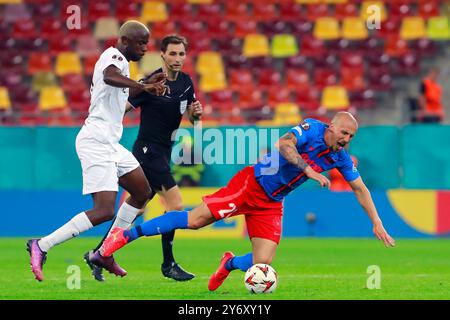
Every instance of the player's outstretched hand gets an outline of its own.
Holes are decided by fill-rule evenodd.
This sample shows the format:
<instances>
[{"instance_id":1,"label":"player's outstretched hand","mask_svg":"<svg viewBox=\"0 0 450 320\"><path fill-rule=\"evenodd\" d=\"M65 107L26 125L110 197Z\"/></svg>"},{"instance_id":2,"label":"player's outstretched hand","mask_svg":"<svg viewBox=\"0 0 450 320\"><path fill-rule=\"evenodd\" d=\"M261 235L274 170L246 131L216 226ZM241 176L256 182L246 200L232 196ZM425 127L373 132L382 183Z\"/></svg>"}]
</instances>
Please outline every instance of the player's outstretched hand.
<instances>
[{"instance_id":1,"label":"player's outstretched hand","mask_svg":"<svg viewBox=\"0 0 450 320\"><path fill-rule=\"evenodd\" d=\"M395 240L387 233L382 224L383 223L376 223L373 228L373 232L377 239L383 241L385 246L388 247L394 247L395 245Z\"/></svg>"},{"instance_id":2,"label":"player's outstretched hand","mask_svg":"<svg viewBox=\"0 0 450 320\"><path fill-rule=\"evenodd\" d=\"M165 85L165 79L164 81L156 82L157 83L146 84L144 85L143 90L151 94L153 94L159 96L164 95L168 90L168 86Z\"/></svg>"},{"instance_id":3,"label":"player's outstretched hand","mask_svg":"<svg viewBox=\"0 0 450 320\"><path fill-rule=\"evenodd\" d=\"M159 72L154 74L149 77L146 78L142 81L146 84L150 84L159 82L164 81L166 81L167 77L167 74L163 72Z\"/></svg>"}]
</instances>

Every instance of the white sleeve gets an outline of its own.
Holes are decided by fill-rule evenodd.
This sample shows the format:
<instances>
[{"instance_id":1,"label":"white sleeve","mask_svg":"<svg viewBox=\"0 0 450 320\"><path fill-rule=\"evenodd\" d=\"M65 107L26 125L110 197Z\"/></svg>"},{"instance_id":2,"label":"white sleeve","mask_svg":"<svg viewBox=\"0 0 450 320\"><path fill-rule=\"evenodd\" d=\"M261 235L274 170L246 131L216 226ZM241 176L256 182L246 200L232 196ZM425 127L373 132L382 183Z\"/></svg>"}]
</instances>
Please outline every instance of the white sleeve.
<instances>
[{"instance_id":1,"label":"white sleeve","mask_svg":"<svg viewBox=\"0 0 450 320\"><path fill-rule=\"evenodd\" d=\"M124 64L123 57L112 50L111 52L106 53L102 58L102 67L100 71L103 72L108 66L113 65L117 67L118 69L122 71Z\"/></svg>"}]
</instances>

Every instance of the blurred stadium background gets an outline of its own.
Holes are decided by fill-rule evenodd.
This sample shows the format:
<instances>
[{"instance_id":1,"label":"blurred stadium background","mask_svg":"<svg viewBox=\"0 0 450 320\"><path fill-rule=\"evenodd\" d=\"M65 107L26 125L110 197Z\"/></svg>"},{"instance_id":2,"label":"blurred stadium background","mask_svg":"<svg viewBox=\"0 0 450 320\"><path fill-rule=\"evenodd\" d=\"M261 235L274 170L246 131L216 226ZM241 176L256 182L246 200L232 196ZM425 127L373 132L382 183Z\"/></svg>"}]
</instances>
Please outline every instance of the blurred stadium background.
<instances>
[{"instance_id":1,"label":"blurred stadium background","mask_svg":"<svg viewBox=\"0 0 450 320\"><path fill-rule=\"evenodd\" d=\"M450 125L450 51L449 2L439 0L403 0L381 1L337 0L228 0L104 1L0 0L0 197L2 201L2 224L0 236L23 236L47 234L81 209L90 207L90 197L81 197L81 170L74 146L75 137L86 116L90 100L89 88L95 62L102 51L115 43L119 25L130 17L145 22L151 29L151 39L146 56L140 62L131 64L131 77L136 80L160 66L159 45L163 36L176 32L188 38L189 43L188 58L183 70L193 78L198 98L205 106L204 125L224 130L231 127L278 128L286 130L308 116L327 121L336 110L349 110L355 114L362 126L349 151L357 158L360 172L371 190L381 216L393 237L447 237L450 231ZM323 191L309 183L286 200L284 236L371 237L369 221L351 193L341 190ZM439 83L442 87L443 116L440 122L432 124L410 123L416 113L421 81L431 67L440 69ZM199 203L201 195L224 184L242 166L228 165L211 165L204 168L198 188L183 188L184 202L188 208ZM228 222L221 222L196 234L205 236L244 237L245 229L241 219ZM125 116L126 127L122 143L129 149L136 136L140 117L137 111ZM70 4L81 7L81 30L67 30L67 8ZM381 11L381 29L369 30L366 26L367 10L373 4ZM163 213L161 205L154 200L147 215ZM107 225L90 231L89 235L102 235ZM191 234L179 232L180 236Z\"/></svg>"}]
</instances>

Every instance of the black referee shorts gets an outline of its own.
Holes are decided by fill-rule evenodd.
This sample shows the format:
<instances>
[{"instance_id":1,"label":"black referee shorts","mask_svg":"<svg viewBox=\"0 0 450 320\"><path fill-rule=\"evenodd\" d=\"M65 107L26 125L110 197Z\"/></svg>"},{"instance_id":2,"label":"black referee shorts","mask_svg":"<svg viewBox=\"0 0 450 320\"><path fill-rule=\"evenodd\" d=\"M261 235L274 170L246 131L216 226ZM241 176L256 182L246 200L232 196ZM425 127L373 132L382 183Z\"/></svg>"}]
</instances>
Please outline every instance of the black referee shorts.
<instances>
[{"instance_id":1,"label":"black referee shorts","mask_svg":"<svg viewBox=\"0 0 450 320\"><path fill-rule=\"evenodd\" d=\"M140 140L137 140L133 146L133 154L140 164L151 187L154 192L162 191L162 189L168 190L177 185L171 173L170 164L171 148L148 143Z\"/></svg>"}]
</instances>

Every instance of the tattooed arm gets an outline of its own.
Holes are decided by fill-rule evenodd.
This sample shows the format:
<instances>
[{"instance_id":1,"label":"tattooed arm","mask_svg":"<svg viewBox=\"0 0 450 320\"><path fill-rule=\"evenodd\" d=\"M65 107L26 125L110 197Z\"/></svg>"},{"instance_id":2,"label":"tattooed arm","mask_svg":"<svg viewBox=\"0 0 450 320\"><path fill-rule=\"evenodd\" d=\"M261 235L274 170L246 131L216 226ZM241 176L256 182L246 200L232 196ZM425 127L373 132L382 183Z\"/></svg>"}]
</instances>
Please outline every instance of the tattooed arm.
<instances>
[{"instance_id":1,"label":"tattooed arm","mask_svg":"<svg viewBox=\"0 0 450 320\"><path fill-rule=\"evenodd\" d=\"M306 163L298 152L296 147L297 143L297 139L294 134L288 132L279 139L275 145L278 149L281 155L291 164L295 166L304 172L308 178L315 180L323 187L330 187L330 180L326 177L316 172Z\"/></svg>"}]
</instances>

